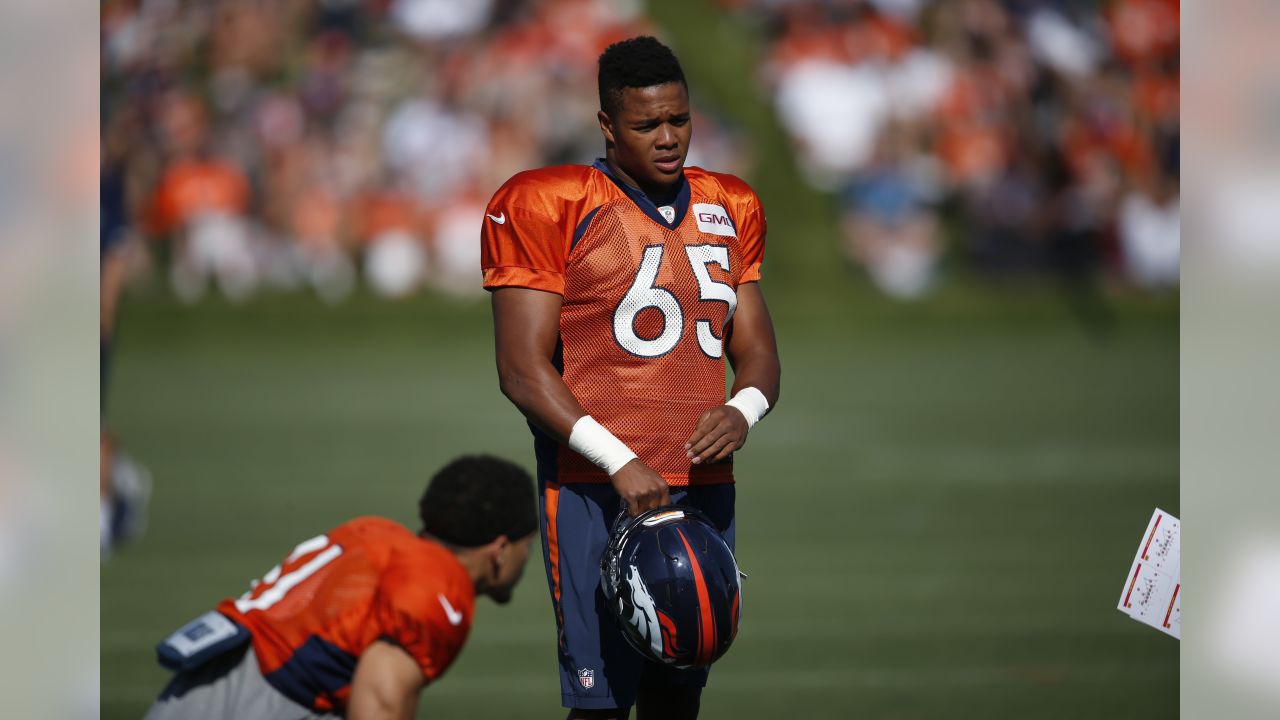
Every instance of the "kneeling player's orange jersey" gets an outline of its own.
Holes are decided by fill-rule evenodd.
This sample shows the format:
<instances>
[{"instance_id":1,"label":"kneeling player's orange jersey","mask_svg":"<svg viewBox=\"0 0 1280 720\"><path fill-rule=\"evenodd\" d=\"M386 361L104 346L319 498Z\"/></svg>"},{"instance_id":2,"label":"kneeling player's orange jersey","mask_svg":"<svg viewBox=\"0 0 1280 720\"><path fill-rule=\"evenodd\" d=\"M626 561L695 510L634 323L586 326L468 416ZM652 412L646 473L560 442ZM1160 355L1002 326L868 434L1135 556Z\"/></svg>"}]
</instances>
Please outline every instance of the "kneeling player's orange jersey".
<instances>
[{"instance_id":1,"label":"kneeling player's orange jersey","mask_svg":"<svg viewBox=\"0 0 1280 720\"><path fill-rule=\"evenodd\" d=\"M417 536L399 524L383 518L363 517L346 523L325 534L303 542L244 595L222 601L217 609L252 632L252 645L265 680L285 695L320 712L345 708L356 665L364 649L382 639L400 646L417 661L427 682L439 677L456 658L466 639L474 613L475 595L472 579L450 551L437 544Z\"/></svg>"},{"instance_id":2,"label":"kneeling player's orange jersey","mask_svg":"<svg viewBox=\"0 0 1280 720\"><path fill-rule=\"evenodd\" d=\"M766 227L758 197L744 182L733 176L686 167L671 205L657 207L641 192L613 178L602 161L592 166L560 166L520 173L508 181L489 202L482 232L482 262L485 288L522 287L556 293L563 296L556 361L565 382L584 409L674 486L732 481L732 464L692 465L683 447L703 411L726 402L725 347L739 284L759 281ZM540 475L555 482L607 482L605 473L535 429Z\"/></svg>"}]
</instances>

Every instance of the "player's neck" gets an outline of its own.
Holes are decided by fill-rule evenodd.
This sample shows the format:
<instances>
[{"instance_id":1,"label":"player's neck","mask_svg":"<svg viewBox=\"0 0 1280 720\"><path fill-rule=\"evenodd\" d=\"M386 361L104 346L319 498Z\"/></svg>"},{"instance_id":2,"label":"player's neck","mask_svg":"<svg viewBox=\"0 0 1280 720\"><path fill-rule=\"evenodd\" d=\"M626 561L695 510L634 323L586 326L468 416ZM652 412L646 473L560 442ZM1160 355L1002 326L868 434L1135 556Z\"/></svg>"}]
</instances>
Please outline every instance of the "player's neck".
<instances>
[{"instance_id":1,"label":"player's neck","mask_svg":"<svg viewBox=\"0 0 1280 720\"><path fill-rule=\"evenodd\" d=\"M489 555L485 553L484 547L460 547L443 541L421 530L418 535L421 539L438 545L449 551L464 569L478 592L487 575L490 563Z\"/></svg>"},{"instance_id":2,"label":"player's neck","mask_svg":"<svg viewBox=\"0 0 1280 720\"><path fill-rule=\"evenodd\" d=\"M466 571L477 591L483 590L481 586L487 577L491 561L490 555L484 554L480 548L453 549L454 556Z\"/></svg>"},{"instance_id":3,"label":"player's neck","mask_svg":"<svg viewBox=\"0 0 1280 720\"><path fill-rule=\"evenodd\" d=\"M656 206L667 205L674 201L678 191L679 185L678 181L668 186L659 188L649 187L640 184L621 168L611 152L607 152L604 161L610 172L617 180L639 191L649 198Z\"/></svg>"}]
</instances>

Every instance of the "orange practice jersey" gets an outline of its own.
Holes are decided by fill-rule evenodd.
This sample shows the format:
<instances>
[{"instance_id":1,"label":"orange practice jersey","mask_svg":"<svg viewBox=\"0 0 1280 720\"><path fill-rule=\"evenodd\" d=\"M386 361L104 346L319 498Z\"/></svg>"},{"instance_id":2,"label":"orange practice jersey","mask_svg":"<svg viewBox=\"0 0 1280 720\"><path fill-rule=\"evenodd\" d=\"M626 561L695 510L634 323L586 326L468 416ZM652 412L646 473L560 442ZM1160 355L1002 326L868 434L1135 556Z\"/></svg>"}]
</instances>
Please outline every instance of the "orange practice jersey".
<instances>
[{"instance_id":1,"label":"orange practice jersey","mask_svg":"<svg viewBox=\"0 0 1280 720\"><path fill-rule=\"evenodd\" d=\"M435 543L419 537L397 523L381 518L363 516L302 543L240 598L229 598L220 603L217 610L250 630L258 663L267 682L297 702L321 712L345 708L358 658L370 644L380 639L399 645L417 661L427 682L439 677L456 658L466 639L474 613L475 591L469 575L450 551Z\"/></svg>"},{"instance_id":2,"label":"orange practice jersey","mask_svg":"<svg viewBox=\"0 0 1280 720\"><path fill-rule=\"evenodd\" d=\"M766 226L758 196L744 182L733 176L687 167L672 205L656 208L644 194L613 179L602 161L592 166L560 166L520 173L508 181L491 199L482 229L482 262L485 288L522 287L557 293L563 297L556 362L565 382L584 409L674 486L732 481L732 459L713 465L692 465L683 447L702 412L726 402L725 335L735 308L738 285L759 280ZM607 475L582 457L535 430L540 473L556 482L607 482Z\"/></svg>"}]
</instances>

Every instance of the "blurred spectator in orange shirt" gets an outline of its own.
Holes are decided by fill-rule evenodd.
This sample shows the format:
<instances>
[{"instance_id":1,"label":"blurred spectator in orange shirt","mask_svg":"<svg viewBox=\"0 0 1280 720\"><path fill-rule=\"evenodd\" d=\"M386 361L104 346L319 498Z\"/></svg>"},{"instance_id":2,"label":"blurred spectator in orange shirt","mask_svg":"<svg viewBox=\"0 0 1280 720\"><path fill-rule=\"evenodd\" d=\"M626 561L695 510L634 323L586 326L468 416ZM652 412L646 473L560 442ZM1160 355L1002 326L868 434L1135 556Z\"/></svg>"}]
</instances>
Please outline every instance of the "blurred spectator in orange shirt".
<instances>
[{"instance_id":1,"label":"blurred spectator in orange shirt","mask_svg":"<svg viewBox=\"0 0 1280 720\"><path fill-rule=\"evenodd\" d=\"M355 236L362 247L363 264L365 280L373 291L380 296L391 298L407 296L419 288L424 280L427 269L426 239L423 232L424 224L420 209L413 197L390 175L373 188L357 198L353 211L353 225Z\"/></svg>"},{"instance_id":2,"label":"blurred spectator in orange shirt","mask_svg":"<svg viewBox=\"0 0 1280 720\"><path fill-rule=\"evenodd\" d=\"M213 158L194 158L171 165L161 180L155 196L154 229L164 233L171 233L175 244L171 275L174 290L184 301L193 302L203 297L209 277L215 278L225 296L234 301L246 300L257 287L257 270L250 243L249 226L244 216L248 203L248 186L243 174L228 164Z\"/></svg>"},{"instance_id":3,"label":"blurred spectator in orange shirt","mask_svg":"<svg viewBox=\"0 0 1280 720\"><path fill-rule=\"evenodd\" d=\"M151 203L150 228L155 234L171 237L174 244L171 281L179 298L192 302L204 295L209 277L215 277L224 295L235 301L246 299L257 286L258 273L251 246L250 229L246 216L250 202L249 184L241 169L211 153L207 133L206 111L202 103L189 96L175 93L166 98L161 111L162 141L171 158L160 179Z\"/></svg>"}]
</instances>

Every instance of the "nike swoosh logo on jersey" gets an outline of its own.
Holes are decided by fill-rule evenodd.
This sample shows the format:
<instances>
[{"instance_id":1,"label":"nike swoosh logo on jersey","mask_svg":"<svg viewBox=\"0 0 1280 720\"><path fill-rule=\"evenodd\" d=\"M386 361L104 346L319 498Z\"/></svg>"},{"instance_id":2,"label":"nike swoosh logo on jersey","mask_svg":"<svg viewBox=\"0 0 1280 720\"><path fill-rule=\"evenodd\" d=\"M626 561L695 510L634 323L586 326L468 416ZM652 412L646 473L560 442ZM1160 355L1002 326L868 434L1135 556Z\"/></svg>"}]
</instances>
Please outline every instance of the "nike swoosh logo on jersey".
<instances>
[{"instance_id":1,"label":"nike swoosh logo on jersey","mask_svg":"<svg viewBox=\"0 0 1280 720\"><path fill-rule=\"evenodd\" d=\"M506 220L505 211L497 215L486 214L488 218L492 220L498 224L505 224Z\"/></svg>"},{"instance_id":2,"label":"nike swoosh logo on jersey","mask_svg":"<svg viewBox=\"0 0 1280 720\"><path fill-rule=\"evenodd\" d=\"M457 626L463 621L463 614L453 608L443 594L438 594L438 598L451 624Z\"/></svg>"}]
</instances>

